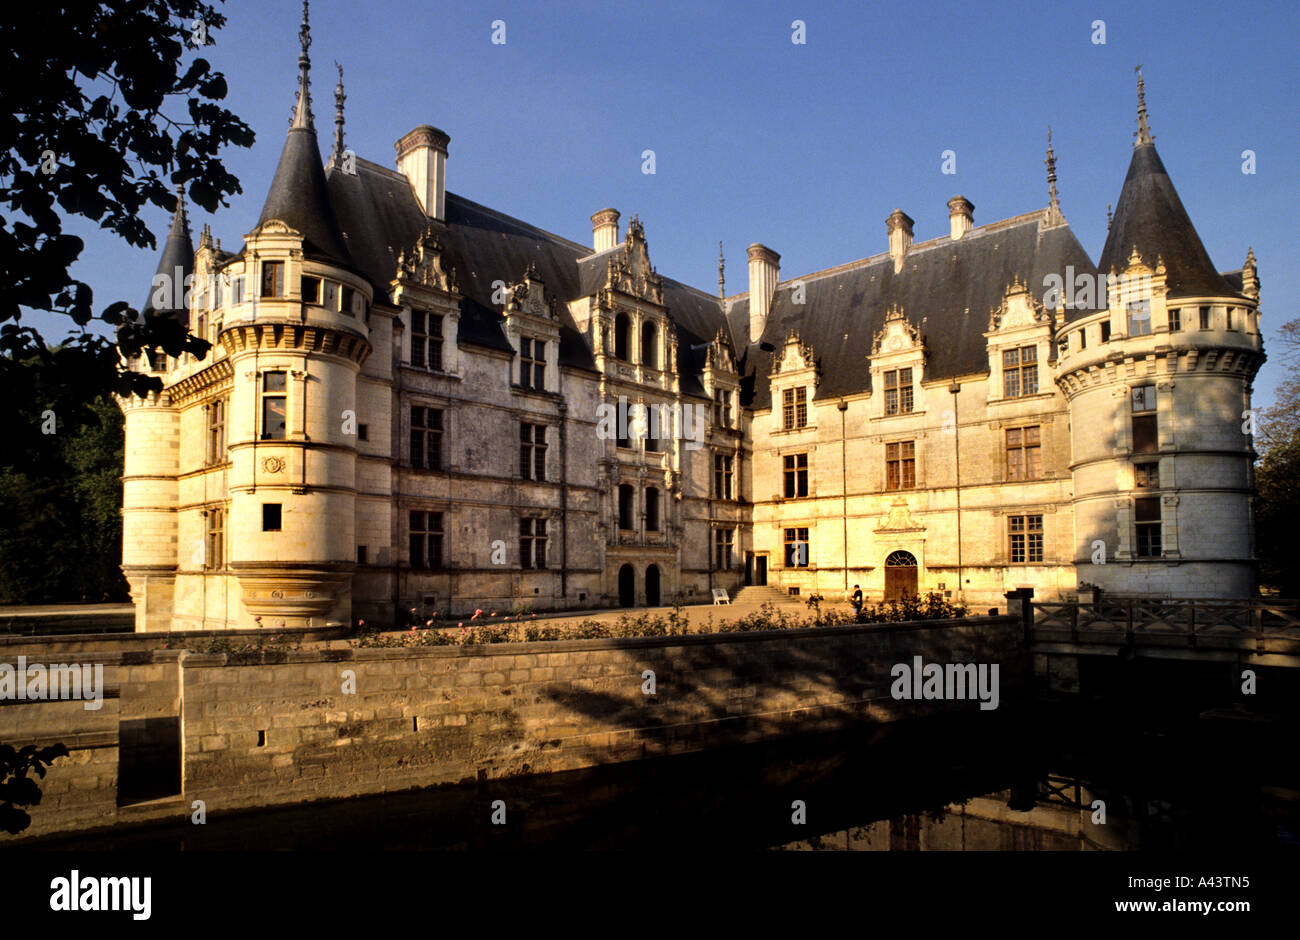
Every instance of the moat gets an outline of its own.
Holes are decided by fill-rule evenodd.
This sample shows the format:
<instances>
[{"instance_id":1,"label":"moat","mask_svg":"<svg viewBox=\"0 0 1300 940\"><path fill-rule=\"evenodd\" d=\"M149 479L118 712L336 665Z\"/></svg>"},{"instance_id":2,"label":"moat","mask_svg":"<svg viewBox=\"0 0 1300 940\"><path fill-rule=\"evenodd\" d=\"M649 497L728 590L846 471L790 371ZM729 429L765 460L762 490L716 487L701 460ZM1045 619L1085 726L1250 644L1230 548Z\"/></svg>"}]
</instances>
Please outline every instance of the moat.
<instances>
[{"instance_id":1,"label":"moat","mask_svg":"<svg viewBox=\"0 0 1300 940\"><path fill-rule=\"evenodd\" d=\"M1179 709L1134 721L1123 708L1055 702L988 714L951 716L525 778L487 779L384 796L316 803L277 810L226 814L209 805L206 824L174 823L41 840L29 847L82 851L137 849L194 851L375 849L436 851L591 850L997 850L1244 851L1300 849L1300 764L1293 750L1293 717L1249 713L1239 708ZM1104 802L1105 823L1098 823L1098 801Z\"/></svg>"}]
</instances>

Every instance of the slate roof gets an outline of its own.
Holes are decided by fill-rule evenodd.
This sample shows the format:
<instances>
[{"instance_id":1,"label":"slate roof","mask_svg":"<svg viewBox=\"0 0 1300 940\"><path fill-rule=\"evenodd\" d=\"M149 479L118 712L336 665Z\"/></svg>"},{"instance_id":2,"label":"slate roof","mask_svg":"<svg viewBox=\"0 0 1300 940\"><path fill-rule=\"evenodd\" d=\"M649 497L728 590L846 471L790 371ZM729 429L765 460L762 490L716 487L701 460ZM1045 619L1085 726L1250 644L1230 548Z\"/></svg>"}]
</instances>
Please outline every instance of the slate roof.
<instances>
[{"instance_id":1,"label":"slate roof","mask_svg":"<svg viewBox=\"0 0 1300 940\"><path fill-rule=\"evenodd\" d=\"M1099 264L1101 272L1122 271L1134 246L1146 263L1154 267L1158 255L1162 259L1167 271L1169 297L1239 295L1239 289L1235 289L1214 267L1178 195L1153 143L1146 142L1135 147Z\"/></svg>"},{"instance_id":2,"label":"slate roof","mask_svg":"<svg viewBox=\"0 0 1300 940\"><path fill-rule=\"evenodd\" d=\"M258 222L259 226L271 219L279 219L304 235L304 253L308 256L350 268L354 266L344 241L327 191L325 175L314 130L308 126L294 126L289 130L284 147Z\"/></svg>"},{"instance_id":3,"label":"slate roof","mask_svg":"<svg viewBox=\"0 0 1300 940\"><path fill-rule=\"evenodd\" d=\"M771 408L769 373L787 335L797 329L803 342L811 346L820 366L820 380L815 399L823 400L870 390L869 359L873 340L891 306L900 306L907 320L918 329L926 348L923 382L988 371L985 338L991 311L1000 305L1007 288L1016 278L1029 286L1036 301L1041 302L1046 274L1066 275L1066 266L1073 266L1076 275L1096 276L1096 268L1068 226L1041 227L1045 209L971 230L956 242L947 236L912 246L898 275L887 253L807 276L778 283L762 337L748 337L748 296L727 301L732 334L748 342L743 368L742 402L757 409ZM793 304L792 297L797 282L805 287L805 304Z\"/></svg>"},{"instance_id":4,"label":"slate roof","mask_svg":"<svg viewBox=\"0 0 1300 940\"><path fill-rule=\"evenodd\" d=\"M490 209L450 192L446 193L445 222L428 221L404 175L358 157L354 176L331 167L326 174L329 197L337 213L344 243L360 271L371 281L377 299L389 302L388 290L396 268L398 253L413 246L428 224L442 248L446 261L455 267L462 300L459 341L504 351L512 350L504 331L504 319L492 301L493 281L518 282L530 262L535 264L548 291L560 302L561 335L560 364L595 371L595 364L589 345L563 304L591 294L603 286L609 254L592 255L589 248ZM692 353L689 345L706 343L724 323L718 299L665 277L664 298L680 339L679 368L689 359L694 372L703 367L704 350ZM683 367L683 392L703 395L702 384Z\"/></svg>"},{"instance_id":5,"label":"slate roof","mask_svg":"<svg viewBox=\"0 0 1300 940\"><path fill-rule=\"evenodd\" d=\"M166 274L171 284L178 266L182 272L182 295L184 288L185 278L192 274L194 267L194 251L188 225L183 194L178 194L177 202L155 276ZM184 306L176 307L170 303L176 291L170 291L168 305L157 312L168 314L179 319L183 323L188 323L188 311ZM152 304L155 288L151 282L149 294L142 308L142 313L155 309Z\"/></svg>"}]
</instances>

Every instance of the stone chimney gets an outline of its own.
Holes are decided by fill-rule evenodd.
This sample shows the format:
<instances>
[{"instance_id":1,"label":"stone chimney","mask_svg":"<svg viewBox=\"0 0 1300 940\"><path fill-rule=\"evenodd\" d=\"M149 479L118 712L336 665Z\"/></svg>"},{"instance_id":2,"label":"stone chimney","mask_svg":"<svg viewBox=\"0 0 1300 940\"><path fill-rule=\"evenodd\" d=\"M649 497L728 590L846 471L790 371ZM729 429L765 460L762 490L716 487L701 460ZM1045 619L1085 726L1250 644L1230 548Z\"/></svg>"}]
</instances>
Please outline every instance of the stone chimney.
<instances>
[{"instance_id":1,"label":"stone chimney","mask_svg":"<svg viewBox=\"0 0 1300 940\"><path fill-rule=\"evenodd\" d=\"M442 131L429 125L420 125L396 142L398 168L408 179L426 215L433 219L445 221L445 167L450 137Z\"/></svg>"},{"instance_id":2,"label":"stone chimney","mask_svg":"<svg viewBox=\"0 0 1300 940\"><path fill-rule=\"evenodd\" d=\"M765 327L778 278L780 255L761 244L755 243L748 247L748 257L749 289L748 293L749 313L749 342L754 343L759 341Z\"/></svg>"},{"instance_id":3,"label":"stone chimney","mask_svg":"<svg viewBox=\"0 0 1300 940\"><path fill-rule=\"evenodd\" d=\"M618 236L620 213L612 208L605 208L592 215L591 219L593 227L593 246L595 254L613 249L618 243Z\"/></svg>"},{"instance_id":4,"label":"stone chimney","mask_svg":"<svg viewBox=\"0 0 1300 940\"><path fill-rule=\"evenodd\" d=\"M899 209L896 208L887 219L887 225L889 236L889 251L894 263L895 274L900 272L903 264L904 258L913 243L913 227L914 221Z\"/></svg>"},{"instance_id":5,"label":"stone chimney","mask_svg":"<svg viewBox=\"0 0 1300 940\"><path fill-rule=\"evenodd\" d=\"M973 224L973 204L960 194L950 199L947 204L950 211L950 234L953 241L961 239L971 228Z\"/></svg>"}]
</instances>

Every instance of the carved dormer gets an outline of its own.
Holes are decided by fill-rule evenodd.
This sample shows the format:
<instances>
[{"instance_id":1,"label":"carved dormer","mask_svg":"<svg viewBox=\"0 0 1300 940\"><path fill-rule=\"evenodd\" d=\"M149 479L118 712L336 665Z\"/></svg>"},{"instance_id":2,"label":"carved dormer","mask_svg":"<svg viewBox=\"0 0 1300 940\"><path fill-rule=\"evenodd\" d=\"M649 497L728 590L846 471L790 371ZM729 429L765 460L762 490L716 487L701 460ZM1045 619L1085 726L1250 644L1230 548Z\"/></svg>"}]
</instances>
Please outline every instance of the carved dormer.
<instances>
[{"instance_id":1,"label":"carved dormer","mask_svg":"<svg viewBox=\"0 0 1300 940\"><path fill-rule=\"evenodd\" d=\"M1010 285L1006 288L1000 305L990 311L988 332L998 332L1004 330L1013 330L1050 321L1051 315L1039 304L1035 301L1027 285L1016 275Z\"/></svg>"},{"instance_id":2,"label":"carved dormer","mask_svg":"<svg viewBox=\"0 0 1300 940\"><path fill-rule=\"evenodd\" d=\"M901 307L892 304L885 316L882 326L874 335L869 365L873 393L872 420L897 417L924 412L924 400L919 390L924 371L926 354L925 341L916 325L910 322Z\"/></svg>"},{"instance_id":3,"label":"carved dormer","mask_svg":"<svg viewBox=\"0 0 1300 940\"><path fill-rule=\"evenodd\" d=\"M511 367L511 387L538 392L555 392L558 388L558 375L560 320L557 300L549 291L535 262L530 261L519 280L508 287L504 314L506 334L516 354Z\"/></svg>"},{"instance_id":4,"label":"carved dormer","mask_svg":"<svg viewBox=\"0 0 1300 940\"><path fill-rule=\"evenodd\" d=\"M796 431L816 427L812 404L820 379L820 365L811 346L803 341L797 330L791 330L773 359L770 380L773 414L777 429L785 431Z\"/></svg>"},{"instance_id":5,"label":"carved dormer","mask_svg":"<svg viewBox=\"0 0 1300 940\"><path fill-rule=\"evenodd\" d=\"M1053 313L1035 298L1028 285L1017 275L1005 289L1000 304L990 311L988 329L984 334L987 346L989 381L988 399L990 403L1017 400L1051 393L1048 365L1052 351L1055 323Z\"/></svg>"},{"instance_id":6,"label":"carved dormer","mask_svg":"<svg viewBox=\"0 0 1300 940\"><path fill-rule=\"evenodd\" d=\"M725 329L720 326L707 346L702 373L702 381L707 394L714 400L714 427L734 429L738 426L739 410L739 388L740 380L735 359Z\"/></svg>"},{"instance_id":7,"label":"carved dormer","mask_svg":"<svg viewBox=\"0 0 1300 940\"><path fill-rule=\"evenodd\" d=\"M456 275L454 267L445 262L440 244L427 226L409 254L404 250L399 253L393 284L398 290L416 288L435 290L451 294L457 293ZM401 303L395 294L394 301Z\"/></svg>"},{"instance_id":8,"label":"carved dormer","mask_svg":"<svg viewBox=\"0 0 1300 940\"><path fill-rule=\"evenodd\" d=\"M774 358L771 376L782 375L786 376L805 371L810 371L812 375L812 383L815 387L820 378L820 368L811 346L803 342L798 331L793 328L786 336L779 356Z\"/></svg>"},{"instance_id":9,"label":"carved dormer","mask_svg":"<svg viewBox=\"0 0 1300 940\"><path fill-rule=\"evenodd\" d=\"M629 225L625 240L621 251L612 254L608 262L605 287L657 305L663 305L663 281L649 261L647 244L642 223L635 215Z\"/></svg>"},{"instance_id":10,"label":"carved dormer","mask_svg":"<svg viewBox=\"0 0 1300 940\"><path fill-rule=\"evenodd\" d=\"M872 352L873 357L885 353L891 353L923 346L918 329L906 319L902 309L895 305L891 305L881 329L876 332L873 339Z\"/></svg>"}]
</instances>

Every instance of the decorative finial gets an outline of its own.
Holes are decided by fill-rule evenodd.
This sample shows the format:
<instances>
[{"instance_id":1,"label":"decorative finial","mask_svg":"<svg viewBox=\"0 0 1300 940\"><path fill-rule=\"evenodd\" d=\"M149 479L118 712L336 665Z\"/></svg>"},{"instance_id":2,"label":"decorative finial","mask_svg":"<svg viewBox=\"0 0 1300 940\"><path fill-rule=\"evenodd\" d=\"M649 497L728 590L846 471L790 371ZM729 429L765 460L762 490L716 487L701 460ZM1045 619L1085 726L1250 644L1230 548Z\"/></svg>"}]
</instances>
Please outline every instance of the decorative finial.
<instances>
[{"instance_id":1,"label":"decorative finial","mask_svg":"<svg viewBox=\"0 0 1300 940\"><path fill-rule=\"evenodd\" d=\"M725 264L723 252L723 244L720 240L719 245L718 268L718 277L719 295L720 299L725 299L725 281L724 274Z\"/></svg>"},{"instance_id":2,"label":"decorative finial","mask_svg":"<svg viewBox=\"0 0 1300 940\"><path fill-rule=\"evenodd\" d=\"M334 62L338 71L338 83L335 90L336 112L335 122L336 128L334 146L334 154L341 158L344 151L344 103L346 99L343 83L343 67L336 61Z\"/></svg>"},{"instance_id":3,"label":"decorative finial","mask_svg":"<svg viewBox=\"0 0 1300 940\"><path fill-rule=\"evenodd\" d=\"M1112 218L1112 204L1108 204L1107 209L1107 230L1109 231L1111 228L1113 219Z\"/></svg>"},{"instance_id":4,"label":"decorative finial","mask_svg":"<svg viewBox=\"0 0 1300 940\"><path fill-rule=\"evenodd\" d=\"M1045 163L1048 172L1047 176L1050 196L1048 224L1061 224L1064 220L1060 209L1056 184L1057 179L1056 172L1056 160L1052 144L1052 134L1050 124L1048 130L1048 144Z\"/></svg>"},{"instance_id":5,"label":"decorative finial","mask_svg":"<svg viewBox=\"0 0 1300 940\"><path fill-rule=\"evenodd\" d=\"M183 183L178 183L176 187L177 201L168 235L178 235L189 239L189 231L185 200L185 188Z\"/></svg>"},{"instance_id":6,"label":"decorative finial","mask_svg":"<svg viewBox=\"0 0 1300 940\"><path fill-rule=\"evenodd\" d=\"M1138 130L1136 134L1137 139L1135 145L1152 144L1153 138L1149 130L1145 98L1145 86L1141 71L1142 66L1139 64L1135 69L1138 75Z\"/></svg>"},{"instance_id":7,"label":"decorative finial","mask_svg":"<svg viewBox=\"0 0 1300 940\"><path fill-rule=\"evenodd\" d=\"M314 130L314 120L312 115L309 85L310 60L308 52L311 42L309 19L309 0L303 0L303 19L299 34L301 49L299 60L300 77L298 99L293 121L291 127Z\"/></svg>"}]
</instances>

